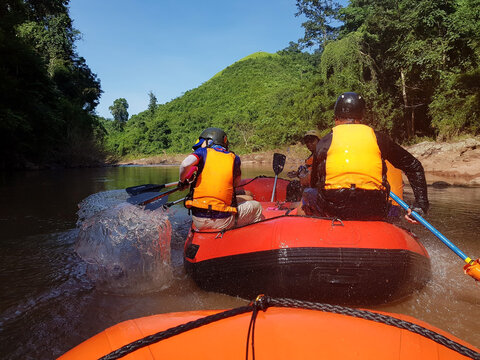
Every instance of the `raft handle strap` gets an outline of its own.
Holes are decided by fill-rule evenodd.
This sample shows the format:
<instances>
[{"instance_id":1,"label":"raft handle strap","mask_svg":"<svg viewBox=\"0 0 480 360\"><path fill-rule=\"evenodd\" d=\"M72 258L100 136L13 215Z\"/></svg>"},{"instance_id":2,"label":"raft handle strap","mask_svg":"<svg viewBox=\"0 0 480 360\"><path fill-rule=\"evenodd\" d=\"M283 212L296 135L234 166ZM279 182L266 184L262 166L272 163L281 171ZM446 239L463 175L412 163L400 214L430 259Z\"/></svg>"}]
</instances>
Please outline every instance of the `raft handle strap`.
<instances>
[{"instance_id":1,"label":"raft handle strap","mask_svg":"<svg viewBox=\"0 0 480 360\"><path fill-rule=\"evenodd\" d=\"M215 239L219 239L218 238L222 239L224 234L226 230L227 229L222 229L224 230L219 231L215 237Z\"/></svg>"},{"instance_id":2,"label":"raft handle strap","mask_svg":"<svg viewBox=\"0 0 480 360\"><path fill-rule=\"evenodd\" d=\"M341 219L337 218L333 218L332 221L332 225L331 225L332 227L336 226L340 226L344 227L344 224Z\"/></svg>"}]
</instances>

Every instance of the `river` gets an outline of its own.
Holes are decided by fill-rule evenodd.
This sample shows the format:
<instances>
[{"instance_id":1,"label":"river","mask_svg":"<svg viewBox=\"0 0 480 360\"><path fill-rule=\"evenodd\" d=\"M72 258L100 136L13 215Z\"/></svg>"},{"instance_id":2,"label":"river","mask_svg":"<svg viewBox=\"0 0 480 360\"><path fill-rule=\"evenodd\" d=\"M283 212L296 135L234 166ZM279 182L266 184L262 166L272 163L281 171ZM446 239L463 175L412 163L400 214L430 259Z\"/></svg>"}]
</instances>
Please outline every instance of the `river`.
<instances>
[{"instance_id":1,"label":"river","mask_svg":"<svg viewBox=\"0 0 480 360\"><path fill-rule=\"evenodd\" d=\"M245 305L244 299L199 290L183 271L182 260L182 245L191 220L182 205L174 205L168 212L173 227L172 242L172 261L174 281L166 290L145 294L114 295L98 290L86 274L86 264L75 254L74 245L78 230L76 226L78 205L87 196L101 191L119 189L146 183L167 183L177 180L178 168L173 166L156 167L120 167L89 169L74 169L0 173L0 282L0 353L4 359L53 359L106 328L124 320L159 313L200 309L224 309ZM433 277L424 289L399 302L375 307L379 310L406 314L425 321L480 348L480 287L468 276L463 274L463 261L421 225L407 225L419 237L431 256ZM480 188L451 187L440 189L429 187L431 208L426 219L469 256L480 257L480 238L477 227L480 220ZM271 168L244 167L243 177L274 174ZM182 197L182 193L175 193L168 200L175 200ZM411 199L411 192L406 191L406 200Z\"/></svg>"}]
</instances>

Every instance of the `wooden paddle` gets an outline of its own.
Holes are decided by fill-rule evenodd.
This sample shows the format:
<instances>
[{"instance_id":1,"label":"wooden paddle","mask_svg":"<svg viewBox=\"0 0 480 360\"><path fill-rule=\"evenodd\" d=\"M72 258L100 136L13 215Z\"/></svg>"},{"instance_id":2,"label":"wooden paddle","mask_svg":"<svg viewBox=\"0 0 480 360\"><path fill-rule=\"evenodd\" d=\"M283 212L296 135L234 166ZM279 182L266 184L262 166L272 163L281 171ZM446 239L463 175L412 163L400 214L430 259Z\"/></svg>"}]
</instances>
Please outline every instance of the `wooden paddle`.
<instances>
[{"instance_id":1,"label":"wooden paddle","mask_svg":"<svg viewBox=\"0 0 480 360\"><path fill-rule=\"evenodd\" d=\"M278 176L283 170L285 164L286 156L283 154L278 153L274 153L273 160L273 170L275 174L275 177L273 189L271 198L271 202L275 201L274 200L277 181Z\"/></svg>"},{"instance_id":2,"label":"wooden paddle","mask_svg":"<svg viewBox=\"0 0 480 360\"><path fill-rule=\"evenodd\" d=\"M422 217L416 212L412 210L410 215L423 225L429 230L446 245L456 254L463 260L468 264L464 266L464 272L468 275L472 277L477 281L480 281L480 259L474 260L471 259L449 240ZM392 192L390 192L390 197L396 202L404 209L407 211L411 208L405 202Z\"/></svg>"}]
</instances>

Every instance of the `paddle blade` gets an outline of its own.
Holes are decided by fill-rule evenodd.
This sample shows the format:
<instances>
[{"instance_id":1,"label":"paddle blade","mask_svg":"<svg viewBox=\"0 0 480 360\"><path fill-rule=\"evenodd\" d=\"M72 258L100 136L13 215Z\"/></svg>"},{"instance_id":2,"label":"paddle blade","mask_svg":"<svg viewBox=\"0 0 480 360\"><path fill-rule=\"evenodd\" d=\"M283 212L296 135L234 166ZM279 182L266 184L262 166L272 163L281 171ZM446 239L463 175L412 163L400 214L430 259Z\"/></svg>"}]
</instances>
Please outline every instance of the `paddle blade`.
<instances>
[{"instance_id":1,"label":"paddle blade","mask_svg":"<svg viewBox=\"0 0 480 360\"><path fill-rule=\"evenodd\" d=\"M158 192L147 192L139 194L138 194L131 197L126 200L129 203L133 205L143 205L148 201L160 195ZM164 198L167 199L167 197Z\"/></svg>"},{"instance_id":2,"label":"paddle blade","mask_svg":"<svg viewBox=\"0 0 480 360\"><path fill-rule=\"evenodd\" d=\"M477 259L471 263L464 266L464 273L474 278L476 281L480 281L480 259Z\"/></svg>"},{"instance_id":3,"label":"paddle blade","mask_svg":"<svg viewBox=\"0 0 480 360\"><path fill-rule=\"evenodd\" d=\"M283 154L278 153L274 153L273 160L273 168L275 175L276 175L280 174L283 170L285 164L286 156Z\"/></svg>"},{"instance_id":4,"label":"paddle blade","mask_svg":"<svg viewBox=\"0 0 480 360\"><path fill-rule=\"evenodd\" d=\"M152 202L147 203L144 208L146 210L150 210L152 211L164 206L167 202L168 198L168 196L164 196L157 200Z\"/></svg>"}]
</instances>

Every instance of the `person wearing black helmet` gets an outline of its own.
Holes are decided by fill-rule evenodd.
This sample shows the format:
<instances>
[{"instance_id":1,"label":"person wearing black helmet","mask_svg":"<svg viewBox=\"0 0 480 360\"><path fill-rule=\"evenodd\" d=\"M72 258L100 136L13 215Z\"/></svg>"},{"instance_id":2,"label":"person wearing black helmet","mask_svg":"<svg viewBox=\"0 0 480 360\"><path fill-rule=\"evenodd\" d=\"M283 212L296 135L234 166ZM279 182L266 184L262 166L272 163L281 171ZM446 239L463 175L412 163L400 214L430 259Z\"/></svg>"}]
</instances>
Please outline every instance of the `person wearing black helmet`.
<instances>
[{"instance_id":1,"label":"person wearing black helmet","mask_svg":"<svg viewBox=\"0 0 480 360\"><path fill-rule=\"evenodd\" d=\"M389 207L389 198L390 186L387 180L387 173L386 160L405 173L414 192L415 200L412 209L424 215L429 207L424 169L420 162L412 155L385 135L362 123L365 110L365 102L362 96L353 92L346 92L339 96L334 106L335 120L335 125L330 133L325 136L318 142L314 155L310 188L305 189L302 198L302 209L305 214L310 215L336 217L341 219L382 220L386 218ZM408 213L406 217L408 221L415 222Z\"/></svg>"},{"instance_id":2,"label":"person wearing black helmet","mask_svg":"<svg viewBox=\"0 0 480 360\"><path fill-rule=\"evenodd\" d=\"M254 200L238 202L235 193L235 187L241 182L241 163L240 158L228 149L228 139L226 133L220 128L207 128L201 134L193 148L194 152L184 159L179 170L179 184L186 184L188 175L196 172L197 176L191 186L190 192L185 202L185 206L191 211L193 224L198 230L207 229L226 229L247 224L261 220L262 214L262 208L260 203Z\"/></svg>"}]
</instances>

